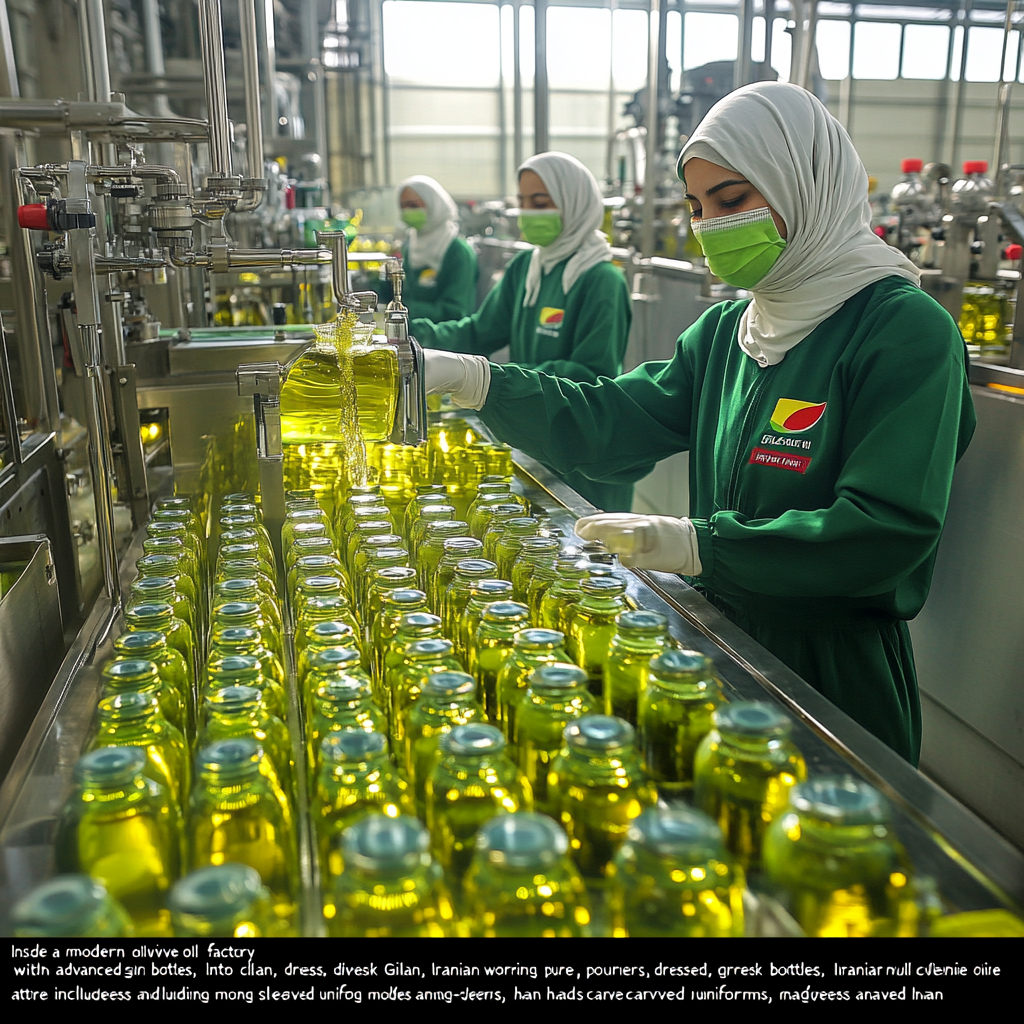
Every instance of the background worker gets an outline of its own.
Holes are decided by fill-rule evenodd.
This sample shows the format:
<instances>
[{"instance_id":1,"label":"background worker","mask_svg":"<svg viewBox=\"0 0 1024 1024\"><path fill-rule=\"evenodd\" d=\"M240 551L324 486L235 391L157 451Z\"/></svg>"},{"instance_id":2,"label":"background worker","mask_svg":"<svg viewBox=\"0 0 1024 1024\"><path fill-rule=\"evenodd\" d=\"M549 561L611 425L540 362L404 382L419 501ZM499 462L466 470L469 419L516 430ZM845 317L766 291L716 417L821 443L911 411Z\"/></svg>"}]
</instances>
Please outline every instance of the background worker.
<instances>
[{"instance_id":1,"label":"background worker","mask_svg":"<svg viewBox=\"0 0 1024 1024\"><path fill-rule=\"evenodd\" d=\"M458 320L476 309L477 257L471 246L459 234L458 208L448 192L432 177L418 175L405 179L397 188L401 218L408 230L402 249L404 274L403 301L413 318L424 318L434 321ZM375 288L382 301L390 301L392 294L388 282L379 282Z\"/></svg>"},{"instance_id":2,"label":"background worker","mask_svg":"<svg viewBox=\"0 0 1024 1024\"><path fill-rule=\"evenodd\" d=\"M604 208L600 190L591 172L575 157L562 152L548 152L529 158L518 170L519 225L524 238L536 247L511 259L501 281L492 289L477 312L454 323L413 323L413 332L424 347L487 356L508 345L511 364L576 381L591 383L620 374L631 323L630 299L624 275L613 265L611 247L600 229ZM600 509L628 511L632 504L632 482L599 481L568 468L558 470L570 486Z\"/></svg>"}]
</instances>

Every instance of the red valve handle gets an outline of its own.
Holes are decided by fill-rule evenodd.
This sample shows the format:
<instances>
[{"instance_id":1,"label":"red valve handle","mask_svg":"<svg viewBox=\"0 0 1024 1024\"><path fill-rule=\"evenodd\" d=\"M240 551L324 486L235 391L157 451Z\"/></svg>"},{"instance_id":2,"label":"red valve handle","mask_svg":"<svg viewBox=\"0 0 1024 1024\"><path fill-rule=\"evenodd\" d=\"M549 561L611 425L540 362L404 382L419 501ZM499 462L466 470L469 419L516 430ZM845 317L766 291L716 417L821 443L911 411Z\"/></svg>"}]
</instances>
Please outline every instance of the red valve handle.
<instances>
[{"instance_id":1,"label":"red valve handle","mask_svg":"<svg viewBox=\"0 0 1024 1024\"><path fill-rule=\"evenodd\" d=\"M18 207L18 220L19 226L26 229L46 231L50 230L46 204L29 204Z\"/></svg>"}]
</instances>

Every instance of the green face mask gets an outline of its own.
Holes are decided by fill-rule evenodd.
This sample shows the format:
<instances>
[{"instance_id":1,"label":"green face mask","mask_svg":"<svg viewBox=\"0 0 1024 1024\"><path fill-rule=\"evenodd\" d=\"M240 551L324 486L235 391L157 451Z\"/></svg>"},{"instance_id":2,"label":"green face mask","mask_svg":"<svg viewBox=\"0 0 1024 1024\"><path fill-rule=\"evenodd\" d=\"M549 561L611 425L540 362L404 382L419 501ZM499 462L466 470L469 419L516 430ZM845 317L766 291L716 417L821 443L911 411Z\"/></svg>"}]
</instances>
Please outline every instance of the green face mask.
<instances>
[{"instance_id":1,"label":"green face mask","mask_svg":"<svg viewBox=\"0 0 1024 1024\"><path fill-rule=\"evenodd\" d=\"M427 211L423 208L403 208L401 211L401 219L408 227L418 230L422 230L426 223L427 217Z\"/></svg>"},{"instance_id":2,"label":"green face mask","mask_svg":"<svg viewBox=\"0 0 1024 1024\"><path fill-rule=\"evenodd\" d=\"M561 234L563 227L560 211L556 210L521 212L518 218L518 225L524 239L531 244L543 247L549 245Z\"/></svg>"},{"instance_id":3,"label":"green face mask","mask_svg":"<svg viewBox=\"0 0 1024 1024\"><path fill-rule=\"evenodd\" d=\"M704 253L711 272L725 282L739 288L749 289L754 287L765 277L787 244L779 235L769 209L764 207L756 210L705 220L692 221L691 228Z\"/></svg>"}]
</instances>

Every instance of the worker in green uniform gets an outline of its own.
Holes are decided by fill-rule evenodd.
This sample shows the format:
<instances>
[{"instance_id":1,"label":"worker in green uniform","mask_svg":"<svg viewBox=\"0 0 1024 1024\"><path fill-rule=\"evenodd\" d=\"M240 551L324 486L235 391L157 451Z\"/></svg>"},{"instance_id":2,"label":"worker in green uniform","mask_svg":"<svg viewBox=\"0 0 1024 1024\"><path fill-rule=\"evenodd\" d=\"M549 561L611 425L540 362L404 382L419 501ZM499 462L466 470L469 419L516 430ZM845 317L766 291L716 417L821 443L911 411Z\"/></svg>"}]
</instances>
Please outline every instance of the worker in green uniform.
<instances>
[{"instance_id":1,"label":"worker in green uniform","mask_svg":"<svg viewBox=\"0 0 1024 1024\"><path fill-rule=\"evenodd\" d=\"M434 321L457 320L473 312L476 307L476 291L478 268L476 254L466 240L460 236L457 206L447 191L433 177L418 175L405 179L397 188L401 219L407 225L407 235L402 247L404 279L402 296L411 318L426 318ZM390 301L392 294L390 284L382 281L374 286L382 301Z\"/></svg>"},{"instance_id":2,"label":"worker in green uniform","mask_svg":"<svg viewBox=\"0 0 1024 1024\"><path fill-rule=\"evenodd\" d=\"M681 334L672 360L644 364L617 378L584 385L464 356L460 367L428 358L427 386L446 389L459 404L476 409L498 436L555 466L606 481L635 481L660 459L680 450L690 451L690 517L597 515L576 524L580 537L603 540L628 565L682 573L720 610L844 711L912 763L919 758L921 721L918 689L907 621L919 612L927 595L955 465L972 437L976 421L967 381L965 345L951 316L919 288L914 265L871 233L866 172L845 130L810 93L785 83L759 83L736 91L715 105L679 156L695 232L714 275L750 291L752 299L716 304Z\"/></svg>"},{"instance_id":3,"label":"worker in green uniform","mask_svg":"<svg viewBox=\"0 0 1024 1024\"><path fill-rule=\"evenodd\" d=\"M420 321L412 325L417 340L426 347L487 356L508 345L510 363L551 375L587 383L620 374L631 322L630 298L624 276L612 263L612 248L599 228L603 219L603 201L596 179L581 162L567 153L549 152L530 157L519 169L519 226L524 238L536 247L511 259L501 280L490 292L476 313L459 321L439 324ZM624 511L632 507L632 481L604 481L563 466L559 471L570 486L600 509Z\"/></svg>"}]
</instances>

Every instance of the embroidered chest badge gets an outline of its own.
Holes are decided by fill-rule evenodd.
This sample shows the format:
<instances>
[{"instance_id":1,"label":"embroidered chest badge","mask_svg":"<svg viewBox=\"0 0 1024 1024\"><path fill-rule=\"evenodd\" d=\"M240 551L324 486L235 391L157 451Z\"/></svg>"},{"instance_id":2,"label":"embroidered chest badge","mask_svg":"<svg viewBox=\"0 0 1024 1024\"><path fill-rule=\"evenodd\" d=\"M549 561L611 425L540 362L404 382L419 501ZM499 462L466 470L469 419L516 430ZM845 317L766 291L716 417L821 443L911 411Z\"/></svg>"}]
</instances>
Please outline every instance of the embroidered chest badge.
<instances>
[{"instance_id":1,"label":"embroidered chest badge","mask_svg":"<svg viewBox=\"0 0 1024 1024\"><path fill-rule=\"evenodd\" d=\"M770 419L771 428L780 433L785 434L801 433L814 427L821 419L825 412L827 403L815 403L783 398L778 400Z\"/></svg>"},{"instance_id":2,"label":"embroidered chest badge","mask_svg":"<svg viewBox=\"0 0 1024 1024\"><path fill-rule=\"evenodd\" d=\"M436 287L437 279L437 271L432 268L425 268L420 273L418 277L418 282L421 287Z\"/></svg>"},{"instance_id":3,"label":"embroidered chest badge","mask_svg":"<svg viewBox=\"0 0 1024 1024\"><path fill-rule=\"evenodd\" d=\"M543 307L540 312L538 322L537 333L553 337L558 337L558 333L564 318L564 310L552 307Z\"/></svg>"}]
</instances>

